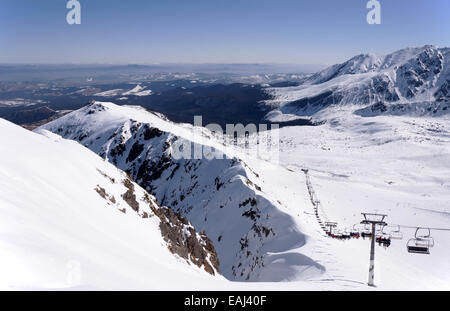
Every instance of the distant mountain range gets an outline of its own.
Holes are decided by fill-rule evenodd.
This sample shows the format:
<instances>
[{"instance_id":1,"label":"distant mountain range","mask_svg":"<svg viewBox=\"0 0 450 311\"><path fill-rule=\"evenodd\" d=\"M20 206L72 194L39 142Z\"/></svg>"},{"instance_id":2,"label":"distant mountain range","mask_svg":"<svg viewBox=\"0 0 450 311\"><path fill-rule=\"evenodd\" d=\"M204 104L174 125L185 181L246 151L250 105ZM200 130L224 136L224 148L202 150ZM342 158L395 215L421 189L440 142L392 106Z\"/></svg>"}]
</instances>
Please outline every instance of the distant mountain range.
<instances>
[{"instance_id":1,"label":"distant mountain range","mask_svg":"<svg viewBox=\"0 0 450 311\"><path fill-rule=\"evenodd\" d=\"M42 82L54 80L69 80L74 81L97 82L95 80L123 82L127 78L152 74L172 74L176 73L180 74L199 73L212 75L223 74L242 75L265 74L309 73L315 72L327 66L316 64L288 64L278 63L247 64L243 63L231 64L196 64L174 63L160 63L162 64L142 65L119 65L97 64L56 64L52 65L48 64L0 64L0 81L33 81L38 80Z\"/></svg>"},{"instance_id":2,"label":"distant mountain range","mask_svg":"<svg viewBox=\"0 0 450 311\"><path fill-rule=\"evenodd\" d=\"M278 123L282 126L295 125L314 125L330 118L337 108L361 116L392 115L430 116L446 115L450 110L450 88L449 49L429 45L421 47L403 49L387 55L360 54L341 64L334 65L315 73L306 74L266 73L275 68L268 65L229 65L225 66L199 65L195 68L183 65L179 67L149 66L66 66L24 66L23 73L31 79L29 72L40 73L39 79L45 79L47 71L55 73L61 78L48 83L29 82L25 83L4 83L0 108L0 116L18 124L40 122L49 118L40 107L56 111L75 110L85 105L91 100L109 100L121 105L134 105L165 114L171 121L192 123L195 115L202 115L205 123L218 123L223 127L228 123ZM179 68L179 72L156 73L169 68ZM5 69L4 74L10 75L23 71L16 68L9 72ZM21 107L20 103L35 103L35 107ZM286 71L297 71L295 66L286 66ZM189 70L200 70L204 68L206 73L197 73ZM224 72L215 74L213 69Z\"/></svg>"},{"instance_id":3,"label":"distant mountain range","mask_svg":"<svg viewBox=\"0 0 450 311\"><path fill-rule=\"evenodd\" d=\"M265 103L274 108L265 118L272 121L283 121L303 117L319 116L327 107L355 106L358 114L363 116L385 114L404 114L436 116L446 114L450 111L450 48L440 48L433 46L424 46L417 48L406 48L390 54L381 56L370 54L364 54L356 56L341 64L334 65L319 72L305 77L298 86L282 88L269 88L265 90L273 97Z\"/></svg>"}]
</instances>

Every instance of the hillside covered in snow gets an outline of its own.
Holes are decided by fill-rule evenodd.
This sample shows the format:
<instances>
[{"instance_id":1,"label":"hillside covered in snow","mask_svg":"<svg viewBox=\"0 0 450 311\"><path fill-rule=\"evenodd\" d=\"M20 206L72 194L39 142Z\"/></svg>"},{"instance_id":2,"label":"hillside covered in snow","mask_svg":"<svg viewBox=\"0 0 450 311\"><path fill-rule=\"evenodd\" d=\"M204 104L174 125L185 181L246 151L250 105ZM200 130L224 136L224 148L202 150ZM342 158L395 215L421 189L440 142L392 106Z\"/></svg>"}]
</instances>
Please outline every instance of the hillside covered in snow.
<instances>
[{"instance_id":1,"label":"hillside covered in snow","mask_svg":"<svg viewBox=\"0 0 450 311\"><path fill-rule=\"evenodd\" d=\"M224 276L231 280L252 281L273 281L295 276L299 271L308 270L302 277L321 274L323 267L308 258L292 259L274 269L270 262L279 262L284 257L281 253L306 243L306 237L296 227L291 216L282 211L281 203L266 193L264 182L257 170L235 155L225 159L208 158L196 159L177 159L174 155L175 147L185 141L194 149L201 143L219 148L223 147L212 139L212 135L205 130L199 135L193 136L194 127L187 125L179 125L168 121L160 115L147 112L141 108L117 106L111 103L97 102L48 124L42 127L66 138L78 141L129 174L136 182L156 196L159 202L170 207L186 216L198 230L205 230L214 243L220 259L220 269Z\"/></svg>"},{"instance_id":2,"label":"hillside covered in snow","mask_svg":"<svg viewBox=\"0 0 450 311\"><path fill-rule=\"evenodd\" d=\"M129 174L140 185L156 196L162 205L167 205L186 216L199 231L204 230L214 243L220 262L220 270L228 280L260 282L248 284L248 288L291 289L366 289L369 243L368 239L335 240L324 234L324 222L338 221L337 233L366 230L359 224L362 219L361 212L382 212L388 214L388 227L378 233L387 235L402 225L403 240L394 240L389 247L377 246L376 282L380 289L449 289L450 279L448 261L450 241L446 231L432 231L435 243L430 255L409 254L405 245L414 235L415 227L445 228L448 224L449 206L448 188L449 130L446 118L379 116L371 119L353 114L351 109L336 114L334 109L327 110L336 120L319 126L309 127L293 126L280 129L280 164L269 163L246 153L238 147L226 149L230 156L225 159L178 159L173 156L178 141L187 141L194 151L196 145L224 148L221 141L206 129L195 128L190 125L172 123L161 115L149 112L137 107L118 106L111 103L96 102L48 124L42 128L79 142ZM284 282L280 286L270 282Z\"/></svg>"},{"instance_id":3,"label":"hillside covered in snow","mask_svg":"<svg viewBox=\"0 0 450 311\"><path fill-rule=\"evenodd\" d=\"M376 237L391 240L376 245L375 290L450 290L450 89L449 48L425 47L404 49L388 55L359 55L345 62L273 87L260 86L272 98L261 103L267 121L282 123L281 129L269 130L247 139L228 137L205 128L170 121L166 116L140 107L96 101L43 125L32 133L0 119L1 138L0 153L0 255L5 264L0 267L0 287L27 289L70 288L94 289L279 290L367 290L370 239L359 237L369 229L361 224L363 212L386 214L386 226L377 228ZM126 88L96 96L132 96L151 91L138 85L124 94ZM260 146L272 146L279 156L279 162L256 156ZM426 255L408 252L407 244L428 243ZM337 222L336 227L327 233L326 222ZM300 125L303 118L309 126Z\"/></svg>"},{"instance_id":4,"label":"hillside covered in snow","mask_svg":"<svg viewBox=\"0 0 450 311\"><path fill-rule=\"evenodd\" d=\"M159 206L156 199L131 180L127 175L79 144L46 131L40 130L38 135L0 119L0 129L2 140L0 152L0 256L2 263L0 267L0 289L146 289L185 289L188 283L198 287L214 278L224 279L219 275L217 256L212 243L204 233L198 233L186 219L167 208Z\"/></svg>"}]
</instances>

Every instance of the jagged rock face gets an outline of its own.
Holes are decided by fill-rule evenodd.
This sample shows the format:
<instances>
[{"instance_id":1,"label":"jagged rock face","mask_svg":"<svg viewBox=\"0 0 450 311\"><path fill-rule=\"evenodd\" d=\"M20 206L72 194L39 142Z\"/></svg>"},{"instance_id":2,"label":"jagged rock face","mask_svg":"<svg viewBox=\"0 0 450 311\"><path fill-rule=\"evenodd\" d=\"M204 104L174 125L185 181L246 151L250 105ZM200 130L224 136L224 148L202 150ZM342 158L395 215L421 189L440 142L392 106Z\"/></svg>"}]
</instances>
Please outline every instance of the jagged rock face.
<instances>
[{"instance_id":1,"label":"jagged rock face","mask_svg":"<svg viewBox=\"0 0 450 311\"><path fill-rule=\"evenodd\" d=\"M204 267L205 271L213 275L220 270L219 267L219 261L213 242L209 239L204 231L202 233L198 234L193 226L179 212L175 213L171 208L163 207L154 212L161 218L160 228L163 238L169 244L169 249L172 253L177 254L183 258L192 262L199 267Z\"/></svg>"},{"instance_id":2,"label":"jagged rock face","mask_svg":"<svg viewBox=\"0 0 450 311\"><path fill-rule=\"evenodd\" d=\"M325 91L325 92L315 96L303 98L299 100L289 103L281 108L284 113L294 114L305 115L312 115L320 110L337 103L342 99L342 95L337 92L329 91Z\"/></svg>"},{"instance_id":3,"label":"jagged rock face","mask_svg":"<svg viewBox=\"0 0 450 311\"><path fill-rule=\"evenodd\" d=\"M421 53L416 57L410 60L406 63L402 65L396 70L397 82L400 91L405 98L410 99L418 95L421 91L426 92L424 91L435 86L437 78L443 69L443 57L441 52L436 49L430 48Z\"/></svg>"},{"instance_id":4,"label":"jagged rock face","mask_svg":"<svg viewBox=\"0 0 450 311\"><path fill-rule=\"evenodd\" d=\"M395 85L391 79L386 75L381 75L372 79L370 86L366 94L371 94L366 98L362 98L362 101L372 102L378 98L385 99L383 100L389 102L398 101L400 97L397 92Z\"/></svg>"},{"instance_id":5,"label":"jagged rock face","mask_svg":"<svg viewBox=\"0 0 450 311\"><path fill-rule=\"evenodd\" d=\"M130 120L127 124L120 128L109 147L110 153L105 148L102 152L110 161L129 173L140 185L155 195L161 204L168 206L190 218L199 230L208 230L208 234L215 238L216 244L235 244L232 252L226 254L224 250L219 251L224 265L222 269L229 278L243 280L250 280L256 277L259 269L263 267L263 255L259 249L267 238L275 237L275 233L268 222L268 214L262 212L257 201L256 188L248 179L243 162L237 159L209 160L182 159L176 161L172 155L172 147L180 138L168 133L163 133L149 125ZM218 225L221 213L229 213L230 209L234 215L233 219L239 224L238 229L234 234L227 232L226 228L217 231L213 227L220 228L224 224ZM267 209L269 204L260 196L261 207ZM152 131L155 135L146 135Z\"/></svg>"},{"instance_id":6,"label":"jagged rock face","mask_svg":"<svg viewBox=\"0 0 450 311\"><path fill-rule=\"evenodd\" d=\"M357 86L345 88L345 89L335 87L330 90L326 90L318 95L310 96L288 103L280 108L283 113L300 115L305 116L311 116L324 109L337 105L342 105L345 103L358 105L360 103L371 103L382 100L390 102L394 102L400 99L394 83L387 75L378 75L369 80L366 87Z\"/></svg>"},{"instance_id":7,"label":"jagged rock face","mask_svg":"<svg viewBox=\"0 0 450 311\"><path fill-rule=\"evenodd\" d=\"M450 79L448 79L438 90L435 94L436 99L438 102L449 101L450 101Z\"/></svg>"},{"instance_id":8,"label":"jagged rock face","mask_svg":"<svg viewBox=\"0 0 450 311\"><path fill-rule=\"evenodd\" d=\"M402 104L392 104L388 105L385 103L380 102L365 108L357 110L353 113L365 117L369 117L381 115L396 115L398 116L405 115L421 117L425 116L432 117L445 115L449 113L450 109L450 102L425 102Z\"/></svg>"},{"instance_id":9,"label":"jagged rock face","mask_svg":"<svg viewBox=\"0 0 450 311\"><path fill-rule=\"evenodd\" d=\"M194 264L200 268L213 275L220 273L218 256L217 256L214 245L204 232L198 233L190 222L179 213L174 213L169 207L162 207L158 205L156 198L150 195L137 186L133 181L126 177L121 180L117 180L107 175L105 172L99 171L105 178L109 179L111 184L121 183L124 187L124 191L121 197L128 207L119 206L115 197L108 193L107 186L103 185L99 185L94 189L101 197L107 201L109 205L115 206L123 213L134 213L143 219L157 216L160 221L159 225L162 237L166 243L168 248L172 253L177 255L186 260L187 263Z\"/></svg>"},{"instance_id":10,"label":"jagged rock face","mask_svg":"<svg viewBox=\"0 0 450 311\"><path fill-rule=\"evenodd\" d=\"M168 206L190 218L198 230L207 230L209 235L214 238L217 245L226 245L218 250L224 264L221 270L228 278L243 280L256 280L259 271L264 265L263 254L260 250L266 239L274 238L276 233L270 224L270 210L271 204L263 197L257 194L259 186L250 181L244 163L238 159L222 159L204 160L186 159L176 160L172 155L173 147L180 138L168 133L163 133L145 124L131 120L117 132L119 139L113 141L109 147L111 151L107 154L107 148L102 153L112 162L129 173L139 184L156 196L161 204ZM234 214L233 219L235 228L233 233L229 232L228 228L223 228L226 224L218 224L223 214ZM120 154L114 151L117 147L124 151ZM153 131L155 135L145 135ZM123 141L125 136L129 136L128 140ZM257 176L253 173L253 177L257 180Z\"/></svg>"},{"instance_id":11,"label":"jagged rock face","mask_svg":"<svg viewBox=\"0 0 450 311\"><path fill-rule=\"evenodd\" d=\"M181 250L176 246L181 239L179 230L163 224L161 228L168 240L175 241L172 250L177 252L183 257L198 258L193 261L205 265L204 253L208 254L208 248L213 248L213 243L218 256L209 255L209 264L215 269L220 258L220 271L229 280L267 281L272 280L264 272L266 254L287 250L295 246L303 246L306 237L295 229L291 217L278 209L277 204L265 195L260 176L239 158L211 159L179 159L173 155L175 148L182 142L192 144L192 151L199 145L164 130L160 130L160 125L125 118L113 126L108 125L95 127L108 111L98 102L46 125L46 129L78 141L129 174L132 179L156 197L161 206L169 206L178 216L178 212L190 221L198 231L205 231L211 240L200 243L207 248L200 253L193 240L187 239L189 247ZM165 217L172 220L173 215L168 212ZM92 115L89 111L98 111Z\"/></svg>"}]
</instances>

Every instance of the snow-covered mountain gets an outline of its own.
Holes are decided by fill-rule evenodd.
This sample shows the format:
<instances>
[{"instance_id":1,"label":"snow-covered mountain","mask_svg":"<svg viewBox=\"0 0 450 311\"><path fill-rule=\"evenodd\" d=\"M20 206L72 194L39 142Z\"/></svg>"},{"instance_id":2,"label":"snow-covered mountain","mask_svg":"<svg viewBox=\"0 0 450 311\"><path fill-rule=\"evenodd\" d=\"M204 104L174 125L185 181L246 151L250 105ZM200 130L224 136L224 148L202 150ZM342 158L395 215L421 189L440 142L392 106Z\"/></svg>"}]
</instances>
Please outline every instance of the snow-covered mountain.
<instances>
[{"instance_id":1,"label":"snow-covered mountain","mask_svg":"<svg viewBox=\"0 0 450 311\"><path fill-rule=\"evenodd\" d=\"M275 108L265 117L269 120L277 122L292 120L301 117L313 117L321 118L320 114L327 108L337 108L341 106L355 106L355 110L359 109L359 115L403 114L439 116L450 112L450 48L440 48L433 46L424 46L419 48L407 48L388 55L382 55L364 54L356 56L344 63L332 66L306 78L299 87L267 88L266 90L273 98L265 103Z\"/></svg>"},{"instance_id":2,"label":"snow-covered mountain","mask_svg":"<svg viewBox=\"0 0 450 311\"><path fill-rule=\"evenodd\" d=\"M185 284L201 284L210 280L209 274L218 276L218 261L213 244L204 233L198 233L185 218L165 207L159 206L156 199L131 180L127 175L79 144L44 130L33 133L0 118L1 145L0 151L0 289L90 288L101 289L161 289L186 288Z\"/></svg>"},{"instance_id":3,"label":"snow-covered mountain","mask_svg":"<svg viewBox=\"0 0 450 311\"><path fill-rule=\"evenodd\" d=\"M229 159L178 160L173 156L177 142L186 141L204 146L223 147L207 130L170 122L161 115L147 112L140 108L97 102L47 124L43 128L78 141L120 168L128 172L135 181L154 194L161 203L183 213L199 231L204 229L215 245L220 262L220 270L229 281L284 281L280 284L268 283L246 283L245 289L366 289L369 242L365 240L340 241L331 239L326 236L315 214L314 202L320 201L319 216L322 221L338 221L340 233L350 230L361 221L361 212L379 212L388 214L388 233L396 229L396 224L409 226L401 229L405 240L393 241L388 250L377 245L376 284L383 289L444 289L449 287L448 233L444 231L431 231L436 244L428 256L409 254L404 246L414 234L415 226L447 228L449 215L448 148L449 132L448 123L441 119L381 116L370 120L348 112L340 124L330 123L314 127L285 127L280 130L281 163L276 165L248 156L236 148L226 150L231 154ZM241 288L242 283L233 282L233 288ZM304 167L309 169L308 180L303 172ZM315 194L311 197L311 186Z\"/></svg>"},{"instance_id":4,"label":"snow-covered mountain","mask_svg":"<svg viewBox=\"0 0 450 311\"><path fill-rule=\"evenodd\" d=\"M266 193L267 189L257 171L240 158L231 156L226 159L175 159L174 154L175 146L182 141L192 144L192 150L199 146L213 146L220 148L206 129L197 129L189 125L174 124L158 114L151 113L139 108L97 102L41 127L67 138L78 141L129 174L136 182L156 196L159 202L170 207L186 216L194 225L197 230L205 230L214 243L220 260L220 269L224 276L231 280L268 281L280 280L298 274L298 266L309 267L307 276L318 275L324 270L320 265L310 260L293 260L280 265L276 275L270 263L280 256L269 255L279 253L305 244L307 238L296 227L292 218L281 210L281 203ZM201 130L201 135L193 136L194 130Z\"/></svg>"},{"instance_id":5,"label":"snow-covered mountain","mask_svg":"<svg viewBox=\"0 0 450 311\"><path fill-rule=\"evenodd\" d=\"M102 165L113 164L133 180L135 189L144 189L154 196L160 206L168 206L185 216L198 232L204 231L214 244L220 266L219 270L226 279L239 282L216 282L222 276L209 277L205 283L210 289L225 288L232 285L234 289L366 289L368 262L369 240L355 239L345 241L332 239L324 234L323 221L338 221L336 232L347 233L351 230L366 230L360 224L362 212L387 213L388 226L378 230L378 235L386 236L395 230L401 231L404 240L393 240L391 247L376 246L376 284L382 289L448 289L450 285L448 222L450 211L450 168L449 84L449 49L426 46L421 48L408 48L386 56L360 55L344 63L303 78L300 86L266 89L275 97L266 103L274 109L266 117L272 121L283 121L306 117L329 121L317 126L284 126L279 131L280 163L271 163L246 153L238 146L230 146L207 129L171 122L161 114L149 112L141 108L96 102L47 124L36 131L60 142L68 143L53 134L77 141L103 158ZM406 247L418 227L429 228L435 243L429 255L407 253ZM125 183L117 194L103 184L95 182L89 188L96 189L95 196L107 202L110 195L119 196L128 191ZM178 159L180 145L187 149L192 158ZM182 217L160 207L169 220L177 216L182 224L186 222ZM220 159L210 157L217 150L224 151L228 157ZM250 150L270 142L260 137L257 144L249 145ZM171 233L159 226L159 236L170 237ZM216 261L211 254L205 257L212 267ZM195 150L203 150L203 158L196 158ZM170 282L182 283L186 279L174 279ZM206 274L203 267L195 272ZM208 249L208 242L199 243Z\"/></svg>"}]
</instances>

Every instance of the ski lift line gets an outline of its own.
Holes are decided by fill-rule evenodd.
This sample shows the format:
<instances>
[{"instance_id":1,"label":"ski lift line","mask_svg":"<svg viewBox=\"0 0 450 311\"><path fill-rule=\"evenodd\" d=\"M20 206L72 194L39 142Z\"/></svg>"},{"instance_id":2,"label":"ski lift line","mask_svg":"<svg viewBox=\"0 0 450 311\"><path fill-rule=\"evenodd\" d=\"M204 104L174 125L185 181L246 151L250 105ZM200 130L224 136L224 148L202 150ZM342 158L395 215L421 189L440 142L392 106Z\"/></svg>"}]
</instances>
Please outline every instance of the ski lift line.
<instances>
[{"instance_id":1,"label":"ski lift line","mask_svg":"<svg viewBox=\"0 0 450 311\"><path fill-rule=\"evenodd\" d=\"M326 224L330 222L327 216L324 211L319 199L318 199L313 186L307 169L302 169L302 170L305 175L305 179L307 188L313 208L315 214L319 225L326 233L327 231L327 226ZM336 228L337 224L329 228L331 234L331 232L332 228Z\"/></svg>"}]
</instances>

